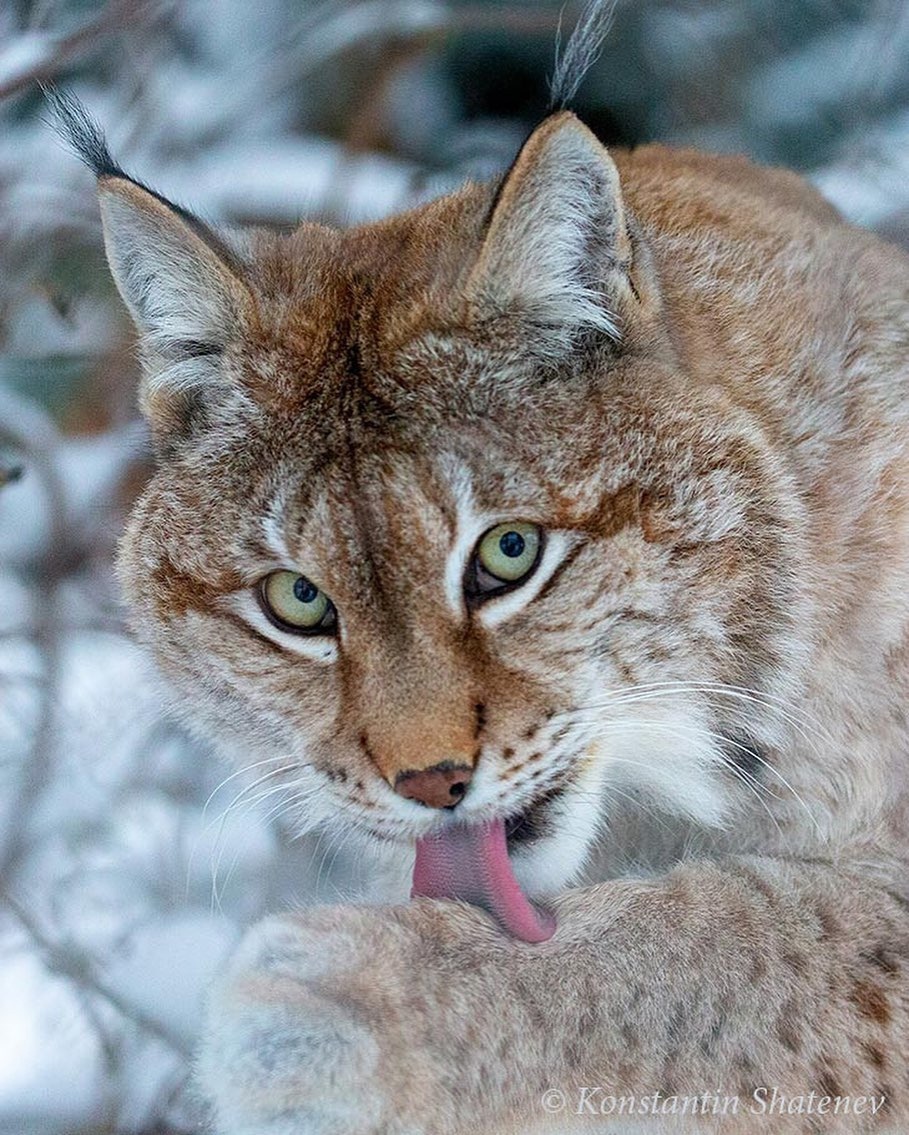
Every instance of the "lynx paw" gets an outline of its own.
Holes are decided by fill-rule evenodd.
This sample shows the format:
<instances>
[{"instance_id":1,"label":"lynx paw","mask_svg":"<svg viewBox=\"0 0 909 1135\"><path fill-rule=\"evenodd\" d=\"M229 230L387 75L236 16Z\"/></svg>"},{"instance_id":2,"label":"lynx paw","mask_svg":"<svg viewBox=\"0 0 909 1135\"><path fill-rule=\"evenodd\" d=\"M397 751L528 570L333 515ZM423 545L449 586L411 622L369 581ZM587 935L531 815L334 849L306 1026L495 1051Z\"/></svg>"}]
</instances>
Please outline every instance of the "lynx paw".
<instances>
[{"instance_id":1,"label":"lynx paw","mask_svg":"<svg viewBox=\"0 0 909 1135\"><path fill-rule=\"evenodd\" d=\"M217 1135L361 1135L380 1131L389 1135L451 1130L450 1053L458 1025L432 1014L432 1006L445 1000L445 991L434 988L450 980L432 953L469 933L494 933L450 904L415 904L396 908L328 907L266 920L249 932L228 970L212 992L198 1072L202 1090L214 1104Z\"/></svg>"},{"instance_id":2,"label":"lynx paw","mask_svg":"<svg viewBox=\"0 0 909 1135\"><path fill-rule=\"evenodd\" d=\"M380 1129L384 1109L378 1038L354 1005L337 996L341 975L358 971L362 963L360 946L347 927L325 925L326 918L287 917L272 918L255 927L246 937L230 967L211 993L207 1027L198 1068L202 1088L214 1104L218 1135L328 1135Z\"/></svg>"}]
</instances>

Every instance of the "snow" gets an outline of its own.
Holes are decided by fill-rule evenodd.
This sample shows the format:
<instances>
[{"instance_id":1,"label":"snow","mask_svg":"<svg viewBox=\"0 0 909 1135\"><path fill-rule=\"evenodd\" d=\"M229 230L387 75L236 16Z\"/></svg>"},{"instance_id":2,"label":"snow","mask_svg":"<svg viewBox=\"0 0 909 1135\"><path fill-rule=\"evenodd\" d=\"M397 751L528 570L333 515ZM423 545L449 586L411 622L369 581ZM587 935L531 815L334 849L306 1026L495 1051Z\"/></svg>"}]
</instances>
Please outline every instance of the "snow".
<instances>
[{"instance_id":1,"label":"snow","mask_svg":"<svg viewBox=\"0 0 909 1135\"><path fill-rule=\"evenodd\" d=\"M113 955L106 976L107 986L118 995L124 1005L157 1024L165 1034L177 1038L188 1050L198 1034L202 1018L204 990L213 973L236 944L237 932L224 918L199 909L190 909L141 926L130 937L129 942Z\"/></svg>"},{"instance_id":2,"label":"snow","mask_svg":"<svg viewBox=\"0 0 909 1135\"><path fill-rule=\"evenodd\" d=\"M15 83L24 76L47 64L52 58L56 44L53 37L37 32L27 32L6 43L0 47L0 85L4 86Z\"/></svg>"},{"instance_id":3,"label":"snow","mask_svg":"<svg viewBox=\"0 0 909 1135\"><path fill-rule=\"evenodd\" d=\"M254 215L270 223L283 223L322 211L327 202L348 224L373 220L407 204L411 186L418 174L417 166L377 155L352 155L330 140L311 137L270 142L253 142L233 144L207 154L202 162L186 165L179 175L171 172L167 178L168 192L178 199L202 201L208 214L222 217Z\"/></svg>"},{"instance_id":4,"label":"snow","mask_svg":"<svg viewBox=\"0 0 909 1135\"><path fill-rule=\"evenodd\" d=\"M8 942L0 973L0 1016L5 1026L0 1032L0 1098L3 1102L0 1129L11 1129L14 1117L27 1116L32 1124L43 1124L48 1131L92 1120L98 1113L103 1099L103 1053L97 1032L85 1013L77 986L66 978L52 976L40 956L28 950L25 943L17 945Z\"/></svg>"}]
</instances>

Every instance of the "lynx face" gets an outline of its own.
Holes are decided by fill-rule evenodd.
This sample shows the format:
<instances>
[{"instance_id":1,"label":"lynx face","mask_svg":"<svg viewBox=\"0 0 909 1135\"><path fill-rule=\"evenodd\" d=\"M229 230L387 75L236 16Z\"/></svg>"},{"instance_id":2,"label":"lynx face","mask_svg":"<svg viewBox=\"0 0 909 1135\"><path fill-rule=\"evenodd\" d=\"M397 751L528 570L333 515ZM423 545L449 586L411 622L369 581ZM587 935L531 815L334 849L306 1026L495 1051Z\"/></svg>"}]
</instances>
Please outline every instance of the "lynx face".
<instances>
[{"instance_id":1,"label":"lynx face","mask_svg":"<svg viewBox=\"0 0 909 1135\"><path fill-rule=\"evenodd\" d=\"M777 725L769 697L743 704L741 688L771 693L799 670L799 514L766 442L711 384L694 383L677 357L647 243L625 211L615 167L606 151L571 115L558 115L536 131L498 191L476 186L376 226L340 233L307 224L291 236L218 237L111 168L101 171L100 189L110 263L142 333L147 376L143 399L160 451L159 470L136 509L122 548L121 573L138 630L173 681L188 716L271 789L295 829L328 822L403 843L449 821L506 817L517 875L532 894L558 888L576 872L614 793L632 790L708 825L726 822Z\"/></svg>"}]
</instances>

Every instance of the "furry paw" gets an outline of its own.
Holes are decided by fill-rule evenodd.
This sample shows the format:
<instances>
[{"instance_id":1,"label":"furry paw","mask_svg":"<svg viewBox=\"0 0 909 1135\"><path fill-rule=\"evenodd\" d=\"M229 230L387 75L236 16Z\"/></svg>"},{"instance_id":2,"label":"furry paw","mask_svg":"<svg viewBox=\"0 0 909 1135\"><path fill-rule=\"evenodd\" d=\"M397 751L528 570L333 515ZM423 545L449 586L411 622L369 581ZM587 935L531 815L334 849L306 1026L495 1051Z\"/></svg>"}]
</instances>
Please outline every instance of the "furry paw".
<instances>
[{"instance_id":1,"label":"furry paw","mask_svg":"<svg viewBox=\"0 0 909 1135\"><path fill-rule=\"evenodd\" d=\"M198 1073L202 1089L214 1105L217 1135L352 1135L445 1132L452 1130L458 1086L452 1063L452 1044L464 1052L460 1027L467 1004L449 1010L452 978L445 954L464 945L466 939L488 939L495 931L453 904L426 903L394 908L327 907L265 920L246 936L229 968L212 991Z\"/></svg>"},{"instance_id":2,"label":"furry paw","mask_svg":"<svg viewBox=\"0 0 909 1135\"><path fill-rule=\"evenodd\" d=\"M339 911L332 920L325 915L272 917L249 931L227 971L213 989L198 1070L203 1089L214 1104L219 1135L319 1135L379 1130L385 1109L380 1073L381 1056L378 1039L355 1005L338 996L341 975L360 971L364 960L357 939Z\"/></svg>"}]
</instances>

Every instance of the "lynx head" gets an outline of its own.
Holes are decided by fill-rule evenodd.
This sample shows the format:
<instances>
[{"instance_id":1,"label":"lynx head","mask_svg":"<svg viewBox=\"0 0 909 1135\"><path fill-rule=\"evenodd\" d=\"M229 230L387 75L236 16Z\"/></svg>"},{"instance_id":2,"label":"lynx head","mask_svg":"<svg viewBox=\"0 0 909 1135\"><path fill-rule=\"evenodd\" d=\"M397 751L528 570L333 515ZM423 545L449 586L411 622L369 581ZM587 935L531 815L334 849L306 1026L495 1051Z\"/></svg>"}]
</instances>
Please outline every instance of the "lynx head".
<instances>
[{"instance_id":1,"label":"lynx head","mask_svg":"<svg viewBox=\"0 0 909 1135\"><path fill-rule=\"evenodd\" d=\"M762 439L679 354L673 342L671 296L660 288L652 240L627 209L615 163L599 141L569 112L551 116L535 131L498 187L473 186L383 222L341 232L307 222L288 235L218 233L125 175L70 105L70 131L97 174L110 268L139 329L144 368L142 402L158 451L158 470L135 509L124 540L119 568L138 632L170 676L189 719L277 790L297 828L329 822L403 843L455 819L507 817L516 870L530 891L546 892L574 874L615 792L634 791L708 826L723 823L743 791L734 774L757 750L739 700L712 696L721 687L769 687L786 668L786 608L793 587L775 486L780 479Z\"/></svg>"}]
</instances>

